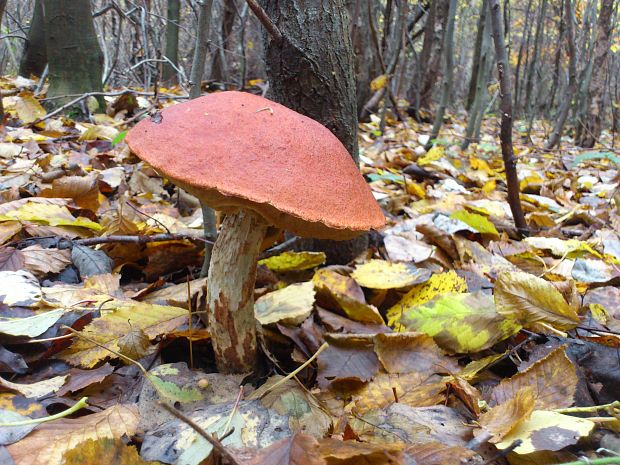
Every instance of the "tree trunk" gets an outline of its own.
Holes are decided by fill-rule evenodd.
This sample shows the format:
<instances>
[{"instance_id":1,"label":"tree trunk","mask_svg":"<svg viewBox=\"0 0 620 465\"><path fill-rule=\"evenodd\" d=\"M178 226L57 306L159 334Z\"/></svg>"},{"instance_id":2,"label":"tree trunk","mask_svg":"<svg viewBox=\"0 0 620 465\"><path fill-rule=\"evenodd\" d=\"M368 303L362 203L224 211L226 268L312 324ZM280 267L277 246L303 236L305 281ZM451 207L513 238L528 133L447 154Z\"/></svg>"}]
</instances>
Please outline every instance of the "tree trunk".
<instances>
[{"instance_id":1,"label":"tree trunk","mask_svg":"<svg viewBox=\"0 0 620 465\"><path fill-rule=\"evenodd\" d=\"M485 28L486 16L487 15L486 2L482 1L480 8L480 12L477 27L477 31L474 48L474 55L472 61L472 68L466 104L466 109L471 110L477 92L478 82L478 75L480 67L480 58Z\"/></svg>"},{"instance_id":2,"label":"tree trunk","mask_svg":"<svg viewBox=\"0 0 620 465\"><path fill-rule=\"evenodd\" d=\"M180 4L180 0L168 0L167 9L166 37L165 56L173 64L165 63L163 67L162 78L163 83L169 85L178 83L178 73L174 66L178 67L179 41Z\"/></svg>"},{"instance_id":3,"label":"tree trunk","mask_svg":"<svg viewBox=\"0 0 620 465\"><path fill-rule=\"evenodd\" d=\"M432 34L429 39L431 42L431 52L428 61L420 60L420 65L418 72L424 77L423 82L420 88L420 109L429 109L431 106L434 88L438 78L443 50L443 39L445 32L448 14L449 4L449 0L432 0L436 4L435 17L432 23L432 30L428 29L425 30L425 43L426 41L426 33Z\"/></svg>"},{"instance_id":4,"label":"tree trunk","mask_svg":"<svg viewBox=\"0 0 620 465\"><path fill-rule=\"evenodd\" d=\"M19 75L29 77L32 75L41 76L47 64L47 54L45 34L44 16L43 11L43 0L35 0L33 15L28 32L27 40L25 42L24 48L20 63L19 71Z\"/></svg>"},{"instance_id":5,"label":"tree trunk","mask_svg":"<svg viewBox=\"0 0 620 465\"><path fill-rule=\"evenodd\" d=\"M519 114L520 102L520 98L522 90L521 81L521 69L527 62L527 58L524 59L524 52L527 53L529 46L531 31L530 23L529 19L533 0L528 0L528 2L524 18L524 30L520 43L515 74L515 86L514 103L513 101L515 115Z\"/></svg>"},{"instance_id":6,"label":"tree trunk","mask_svg":"<svg viewBox=\"0 0 620 465\"><path fill-rule=\"evenodd\" d=\"M443 80L442 81L442 90L440 102L435 115L435 120L433 125L429 142L426 149L430 149L434 140L438 137L440 129L442 125L445 112L451 94L453 82L454 62L454 27L457 5L457 0L450 0L449 5L447 26L445 31L443 48L445 60Z\"/></svg>"},{"instance_id":7,"label":"tree trunk","mask_svg":"<svg viewBox=\"0 0 620 465\"><path fill-rule=\"evenodd\" d=\"M546 10L547 0L541 0L541 5L539 15L537 20L534 45L532 58L529 64L529 68L526 81L525 107L528 120L528 128L527 133L528 139L530 134L534 115L534 104L533 93L535 77L538 72L538 59L541 46L545 23Z\"/></svg>"},{"instance_id":8,"label":"tree trunk","mask_svg":"<svg viewBox=\"0 0 620 465\"><path fill-rule=\"evenodd\" d=\"M344 0L292 0L285 2L274 0L261 0L267 14L283 34L283 40L277 40L266 36L266 58L270 88L270 97L280 103L320 122L331 130L349 151L356 163L358 162L356 98L353 71L353 57L349 29L349 20ZM311 241L302 245L326 251L330 262L348 263L367 247L367 235L360 238L345 242L327 241Z\"/></svg>"},{"instance_id":9,"label":"tree trunk","mask_svg":"<svg viewBox=\"0 0 620 465\"><path fill-rule=\"evenodd\" d=\"M213 0L202 0L199 4L199 11L196 43L194 49L193 59L190 74L190 90L189 94L191 99L199 97L201 93L202 78L204 73L210 28Z\"/></svg>"},{"instance_id":10,"label":"tree trunk","mask_svg":"<svg viewBox=\"0 0 620 465\"><path fill-rule=\"evenodd\" d=\"M565 6L565 15L567 51L569 62L569 68L568 85L558 113L557 119L552 132L546 144L545 149L550 150L560 142L564 126L571 107L574 96L577 90L577 69L576 60L577 62L576 52L574 30L574 15L572 5L572 0L564 0Z\"/></svg>"},{"instance_id":11,"label":"tree trunk","mask_svg":"<svg viewBox=\"0 0 620 465\"><path fill-rule=\"evenodd\" d=\"M492 30L495 49L500 86L501 104L500 102L501 120L500 141L507 182L508 200L513 216L515 225L521 233L526 233L528 229L520 203L519 192L519 185L512 141L512 102L510 73L503 31L502 15L499 0L489 0Z\"/></svg>"},{"instance_id":12,"label":"tree trunk","mask_svg":"<svg viewBox=\"0 0 620 465\"><path fill-rule=\"evenodd\" d=\"M349 0L347 6L351 19L351 36L354 58L354 67L356 82L357 115L361 114L364 104L370 99L372 92L370 85L371 81L381 74L379 61L376 53L373 53L370 24L370 19L368 13L368 3L372 0Z\"/></svg>"},{"instance_id":13,"label":"tree trunk","mask_svg":"<svg viewBox=\"0 0 620 465\"><path fill-rule=\"evenodd\" d=\"M102 90L103 54L96 35L89 0L43 0L43 5L45 21L45 33L49 66L49 88L47 92L47 97L53 97L80 94ZM61 105L65 99L55 99L53 104Z\"/></svg>"},{"instance_id":14,"label":"tree trunk","mask_svg":"<svg viewBox=\"0 0 620 465\"><path fill-rule=\"evenodd\" d=\"M227 53L231 41L231 37L236 15L235 0L223 0L223 6L222 19L220 31L220 44L214 54L212 67L211 78L219 82L225 82L229 80L228 72Z\"/></svg>"},{"instance_id":15,"label":"tree trunk","mask_svg":"<svg viewBox=\"0 0 620 465\"><path fill-rule=\"evenodd\" d=\"M582 123L584 127L581 133L581 138L577 141L580 146L588 148L592 148L600 136L605 113L604 100L606 76L606 68L609 55L610 44L613 27L611 19L614 7L614 0L601 0L601 5L597 22L597 32L594 51L593 68L596 72L592 76L588 93L589 105L586 119Z\"/></svg>"}]
</instances>

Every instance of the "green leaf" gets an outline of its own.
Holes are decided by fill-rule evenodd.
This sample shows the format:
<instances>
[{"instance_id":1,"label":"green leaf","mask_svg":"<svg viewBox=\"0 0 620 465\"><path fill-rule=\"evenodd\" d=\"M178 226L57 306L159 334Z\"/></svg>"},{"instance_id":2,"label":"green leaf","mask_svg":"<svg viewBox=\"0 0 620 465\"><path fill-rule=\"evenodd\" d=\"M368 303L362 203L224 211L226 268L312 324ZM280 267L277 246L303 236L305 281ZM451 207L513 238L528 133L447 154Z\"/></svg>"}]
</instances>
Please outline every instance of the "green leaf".
<instances>
[{"instance_id":1,"label":"green leaf","mask_svg":"<svg viewBox=\"0 0 620 465\"><path fill-rule=\"evenodd\" d=\"M587 152L576 156L570 167L573 168L582 162L588 160L603 159L607 159L619 165L620 165L620 157L617 156L610 152Z\"/></svg>"},{"instance_id":2,"label":"green leaf","mask_svg":"<svg viewBox=\"0 0 620 465\"><path fill-rule=\"evenodd\" d=\"M113 147L122 142L125 138L127 134L127 131L123 131L121 132L120 132L112 139L111 143Z\"/></svg>"},{"instance_id":3,"label":"green leaf","mask_svg":"<svg viewBox=\"0 0 620 465\"><path fill-rule=\"evenodd\" d=\"M479 292L474 293L452 294L441 295L425 304L403 311L398 322L408 330L421 331L433 337L438 346L453 353L469 353L484 350L513 335L521 329L521 325L513 319L505 318L496 311L492 296Z\"/></svg>"},{"instance_id":4,"label":"green leaf","mask_svg":"<svg viewBox=\"0 0 620 465\"><path fill-rule=\"evenodd\" d=\"M499 234L493 223L485 216L474 213L468 212L464 210L460 210L453 213L450 217L461 221L465 223L477 231L482 234L489 234L499 238Z\"/></svg>"}]
</instances>

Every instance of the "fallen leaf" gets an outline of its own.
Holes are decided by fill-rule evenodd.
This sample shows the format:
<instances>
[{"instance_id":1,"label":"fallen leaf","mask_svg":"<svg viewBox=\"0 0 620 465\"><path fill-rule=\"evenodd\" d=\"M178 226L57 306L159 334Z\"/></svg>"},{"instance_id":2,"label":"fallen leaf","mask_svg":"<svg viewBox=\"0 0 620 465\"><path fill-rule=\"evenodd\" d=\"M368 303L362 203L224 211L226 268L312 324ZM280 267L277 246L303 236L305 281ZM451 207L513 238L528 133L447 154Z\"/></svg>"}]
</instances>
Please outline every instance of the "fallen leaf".
<instances>
[{"instance_id":1,"label":"fallen leaf","mask_svg":"<svg viewBox=\"0 0 620 465\"><path fill-rule=\"evenodd\" d=\"M518 454L527 454L539 451L558 451L566 447L577 443L580 438L588 436L596 424L587 419L570 416L551 411L534 410L529 419L524 420L517 424L511 432L505 436L503 441L496 444L499 449L507 448L515 441L519 439L524 442L513 450Z\"/></svg>"},{"instance_id":2,"label":"fallen leaf","mask_svg":"<svg viewBox=\"0 0 620 465\"><path fill-rule=\"evenodd\" d=\"M10 382L0 377L0 390L5 391L16 392L28 398L33 398L37 399L58 391L64 384L68 376L58 376L54 377L30 384L22 384Z\"/></svg>"},{"instance_id":3,"label":"fallen leaf","mask_svg":"<svg viewBox=\"0 0 620 465\"><path fill-rule=\"evenodd\" d=\"M117 351L119 350L118 341L131 329L127 320L131 320L131 326L143 330L150 339L174 329L185 322L188 316L187 311L181 308L175 307L154 305L129 301L107 302L103 307L101 317L94 320L82 330L85 335L107 348ZM67 349L59 354L60 358L73 365L89 368L93 367L100 361L106 358L115 356L107 350L84 339L76 338L75 342Z\"/></svg>"},{"instance_id":4,"label":"fallen leaf","mask_svg":"<svg viewBox=\"0 0 620 465\"><path fill-rule=\"evenodd\" d=\"M553 284L543 279L527 273L501 273L497 279L494 291L495 302L498 313L517 321L523 326L534 330L539 329L538 323L544 323L561 330L566 330L574 328L579 324L580 320L574 308L569 305L560 292Z\"/></svg>"},{"instance_id":5,"label":"fallen leaf","mask_svg":"<svg viewBox=\"0 0 620 465\"><path fill-rule=\"evenodd\" d=\"M39 425L37 429L21 441L8 447L16 465L62 465L64 461L63 455L88 439L120 438L124 435L131 436L136 432L138 421L137 410L135 406L120 404L100 412L75 419L61 419Z\"/></svg>"},{"instance_id":6,"label":"fallen leaf","mask_svg":"<svg viewBox=\"0 0 620 465\"><path fill-rule=\"evenodd\" d=\"M17 336L35 337L41 335L59 320L61 316L65 313L65 309L57 309L37 314L33 316L22 318L14 318L6 320L0 320L0 334L19 337Z\"/></svg>"},{"instance_id":7,"label":"fallen leaf","mask_svg":"<svg viewBox=\"0 0 620 465\"><path fill-rule=\"evenodd\" d=\"M257 264L266 266L272 271L281 273L293 271L300 271L314 268L325 263L326 257L323 252L285 252L275 256L260 260Z\"/></svg>"},{"instance_id":8,"label":"fallen leaf","mask_svg":"<svg viewBox=\"0 0 620 465\"><path fill-rule=\"evenodd\" d=\"M495 443L501 442L521 421L528 419L534 410L535 390L530 386L525 386L515 393L515 397L507 400L503 403L496 406L481 415L479 422L484 431L488 432L493 436L488 442Z\"/></svg>"},{"instance_id":9,"label":"fallen leaf","mask_svg":"<svg viewBox=\"0 0 620 465\"><path fill-rule=\"evenodd\" d=\"M319 450L319 444L316 439L311 436L303 434L295 434L289 438L283 439L260 451L247 463L251 465L326 465L326 461L321 456Z\"/></svg>"},{"instance_id":10,"label":"fallen leaf","mask_svg":"<svg viewBox=\"0 0 620 465\"><path fill-rule=\"evenodd\" d=\"M9 306L38 307L42 300L42 295L41 288L38 281L30 272L24 271L0 271L0 298L2 303Z\"/></svg>"},{"instance_id":11,"label":"fallen leaf","mask_svg":"<svg viewBox=\"0 0 620 465\"><path fill-rule=\"evenodd\" d=\"M486 349L518 332L522 327L515 321L504 317L496 312L492 297L479 291L474 293L441 295L423 305L412 308L402 313L397 322L400 326L411 330L423 332L433 337L439 347L453 353L466 353L475 352Z\"/></svg>"},{"instance_id":12,"label":"fallen leaf","mask_svg":"<svg viewBox=\"0 0 620 465\"><path fill-rule=\"evenodd\" d=\"M525 387L530 386L534 388L535 401L534 406L537 410L571 407L573 403L578 380L575 367L565 354L565 346L559 346L550 353L530 366L526 370L515 375L508 379L504 379L493 390L491 399L493 405L500 405L515 397Z\"/></svg>"},{"instance_id":13,"label":"fallen leaf","mask_svg":"<svg viewBox=\"0 0 620 465\"><path fill-rule=\"evenodd\" d=\"M331 340L327 349L320 353L318 360L318 382L320 387L326 387L332 383L337 382L367 382L377 373L380 367L378 358L372 349L372 342L362 338L357 338L353 335L349 337Z\"/></svg>"},{"instance_id":14,"label":"fallen leaf","mask_svg":"<svg viewBox=\"0 0 620 465\"><path fill-rule=\"evenodd\" d=\"M127 445L121 438L111 438L89 439L78 444L72 449L65 452L63 456L63 465L87 465L94 464L117 465L157 465L157 462L147 462L142 459L134 446Z\"/></svg>"},{"instance_id":15,"label":"fallen leaf","mask_svg":"<svg viewBox=\"0 0 620 465\"><path fill-rule=\"evenodd\" d=\"M428 281L431 273L428 269L418 268L413 265L405 263L395 263L382 260L371 260L363 264L358 265L351 276L360 286L372 289L398 289L405 288Z\"/></svg>"},{"instance_id":16,"label":"fallen leaf","mask_svg":"<svg viewBox=\"0 0 620 465\"><path fill-rule=\"evenodd\" d=\"M271 292L257 299L254 305L254 309L257 320L263 325L280 322L291 325L297 325L304 321L310 314L313 308L315 297L314 286L312 282L303 282L305 283L292 284L282 289Z\"/></svg>"},{"instance_id":17,"label":"fallen leaf","mask_svg":"<svg viewBox=\"0 0 620 465\"><path fill-rule=\"evenodd\" d=\"M45 249L41 246L37 244L21 249L24 261L24 267L29 271L38 276L43 276L50 273L58 273L72 263L70 250L53 248Z\"/></svg>"}]
</instances>

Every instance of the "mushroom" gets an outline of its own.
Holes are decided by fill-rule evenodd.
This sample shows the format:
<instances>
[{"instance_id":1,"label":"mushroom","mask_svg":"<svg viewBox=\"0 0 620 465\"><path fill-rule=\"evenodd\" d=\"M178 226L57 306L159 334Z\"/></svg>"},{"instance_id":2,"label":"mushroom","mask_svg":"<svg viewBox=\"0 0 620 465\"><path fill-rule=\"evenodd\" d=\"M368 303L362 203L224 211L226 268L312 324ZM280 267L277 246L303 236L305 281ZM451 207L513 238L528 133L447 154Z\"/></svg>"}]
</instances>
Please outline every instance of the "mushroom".
<instances>
[{"instance_id":1,"label":"mushroom","mask_svg":"<svg viewBox=\"0 0 620 465\"><path fill-rule=\"evenodd\" d=\"M212 253L207 282L207 314L205 323L209 327L218 370L228 373L243 373L253 370L257 357L256 324L253 305L257 258L268 226L273 225L305 237L341 240L350 239L370 229L384 226L385 217L347 150L327 128L311 119L270 100L244 92L229 91L213 94L168 107L151 117L141 121L127 134L126 141L133 152L161 174L211 207L226 213Z\"/></svg>"}]
</instances>

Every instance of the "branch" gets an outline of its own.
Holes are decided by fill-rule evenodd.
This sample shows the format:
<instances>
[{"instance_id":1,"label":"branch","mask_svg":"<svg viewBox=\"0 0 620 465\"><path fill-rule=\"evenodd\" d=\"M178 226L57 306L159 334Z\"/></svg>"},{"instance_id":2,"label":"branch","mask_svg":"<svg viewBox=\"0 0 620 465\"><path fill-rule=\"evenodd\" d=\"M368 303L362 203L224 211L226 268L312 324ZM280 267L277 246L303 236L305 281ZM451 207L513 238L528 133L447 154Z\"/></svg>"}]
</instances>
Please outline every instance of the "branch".
<instances>
[{"instance_id":1,"label":"branch","mask_svg":"<svg viewBox=\"0 0 620 465\"><path fill-rule=\"evenodd\" d=\"M246 2L255 15L271 36L276 42L282 42L283 36L281 32L278 28L272 21L267 14L263 8L258 4L256 0L246 0Z\"/></svg>"},{"instance_id":2,"label":"branch","mask_svg":"<svg viewBox=\"0 0 620 465\"><path fill-rule=\"evenodd\" d=\"M158 402L158 405L165 409L169 413L188 425L209 442L218 453L229 462L234 465L241 465L241 463L232 453L227 450L219 440L206 431L191 419L173 407L163 402Z\"/></svg>"}]
</instances>

